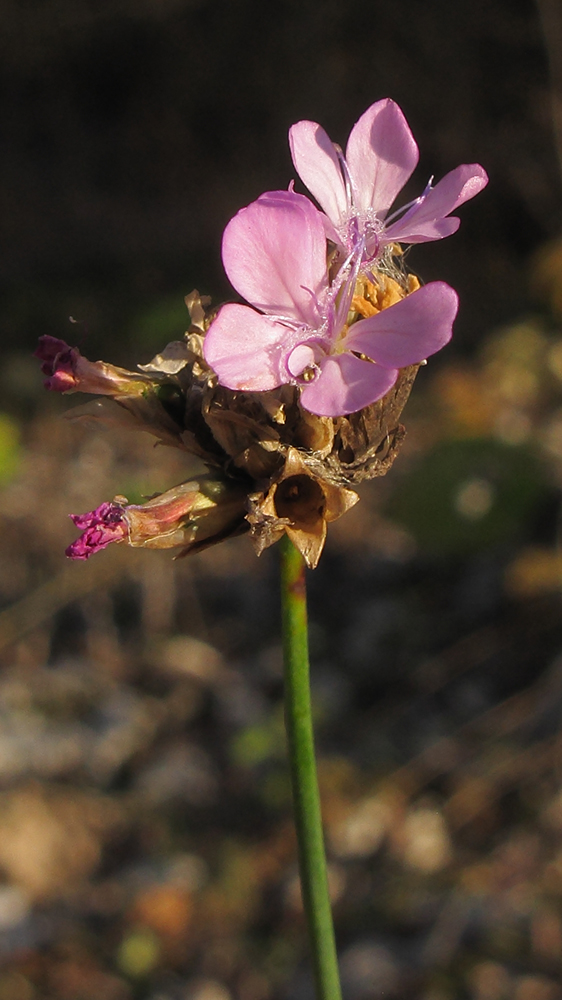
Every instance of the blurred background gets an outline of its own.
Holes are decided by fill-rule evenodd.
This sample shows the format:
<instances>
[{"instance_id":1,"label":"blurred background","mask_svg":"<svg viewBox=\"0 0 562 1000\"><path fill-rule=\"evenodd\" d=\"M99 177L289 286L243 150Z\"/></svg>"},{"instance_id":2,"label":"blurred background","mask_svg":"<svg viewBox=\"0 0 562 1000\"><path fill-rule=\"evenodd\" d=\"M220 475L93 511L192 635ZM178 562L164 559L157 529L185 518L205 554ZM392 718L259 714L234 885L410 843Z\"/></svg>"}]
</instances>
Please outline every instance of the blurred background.
<instances>
[{"instance_id":1,"label":"blurred background","mask_svg":"<svg viewBox=\"0 0 562 1000\"><path fill-rule=\"evenodd\" d=\"M361 503L332 528L319 568L309 575L314 698L331 883L346 1000L558 1000L562 995L562 554L558 542L562 476L562 6L558 0L397 0L391 5L361 0L279 0L0 0L1 108L0 625L0 1000L313 1000L298 885L283 732L276 551L257 558L244 537L175 564L169 554L112 547L86 564L67 563L63 550L75 535L67 513L87 511L118 493L135 500L178 483L195 471L182 456L134 435L95 433L62 417L85 397L49 397L32 354L38 335L62 336L88 356L134 368L187 326L184 296L195 287L218 302L231 295L219 261L222 229L239 207L294 177L286 139L288 126L303 117L319 121L343 145L352 125L373 101L390 95L402 106L420 146L421 160L405 199L462 162L481 162L491 175L488 190L464 207L458 236L411 250L408 264L425 280L446 279L462 296L454 343L420 372L404 417L409 437L387 478L361 486Z\"/></svg>"}]
</instances>

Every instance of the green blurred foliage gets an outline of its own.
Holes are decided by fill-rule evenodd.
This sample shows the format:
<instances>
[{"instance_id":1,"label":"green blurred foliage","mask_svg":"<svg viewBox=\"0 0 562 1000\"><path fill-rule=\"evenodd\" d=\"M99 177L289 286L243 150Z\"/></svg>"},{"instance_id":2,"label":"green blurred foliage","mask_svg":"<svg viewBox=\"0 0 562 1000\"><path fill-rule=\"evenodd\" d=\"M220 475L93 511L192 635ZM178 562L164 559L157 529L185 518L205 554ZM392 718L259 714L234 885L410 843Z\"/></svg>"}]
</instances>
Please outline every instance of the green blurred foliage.
<instances>
[{"instance_id":1,"label":"green blurred foliage","mask_svg":"<svg viewBox=\"0 0 562 1000\"><path fill-rule=\"evenodd\" d=\"M252 768L264 763L270 760L285 756L285 736L282 707L278 706L265 722L242 728L231 743L231 750L233 761L239 765Z\"/></svg>"},{"instance_id":2,"label":"green blurred foliage","mask_svg":"<svg viewBox=\"0 0 562 1000\"><path fill-rule=\"evenodd\" d=\"M161 350L163 345L171 341L182 339L185 331L189 324L189 316L184 300L186 290L182 291L178 289L177 293L158 298L146 309L131 322L131 340L139 354L147 350L154 352Z\"/></svg>"},{"instance_id":3,"label":"green blurred foliage","mask_svg":"<svg viewBox=\"0 0 562 1000\"><path fill-rule=\"evenodd\" d=\"M387 514L410 531L421 548L438 554L461 555L514 540L524 532L529 519L546 493L547 483L541 464L529 448L506 445L490 439L442 441L427 454L405 480L388 505Z\"/></svg>"},{"instance_id":4,"label":"green blurred foliage","mask_svg":"<svg viewBox=\"0 0 562 1000\"><path fill-rule=\"evenodd\" d=\"M19 427L15 420L6 414L0 412L0 485L5 485L14 477L18 470L22 456L22 452Z\"/></svg>"},{"instance_id":5,"label":"green blurred foliage","mask_svg":"<svg viewBox=\"0 0 562 1000\"><path fill-rule=\"evenodd\" d=\"M129 931L119 946L117 957L117 966L126 976L135 979L144 977L151 973L159 961L161 949L156 934L146 928L140 928Z\"/></svg>"}]
</instances>

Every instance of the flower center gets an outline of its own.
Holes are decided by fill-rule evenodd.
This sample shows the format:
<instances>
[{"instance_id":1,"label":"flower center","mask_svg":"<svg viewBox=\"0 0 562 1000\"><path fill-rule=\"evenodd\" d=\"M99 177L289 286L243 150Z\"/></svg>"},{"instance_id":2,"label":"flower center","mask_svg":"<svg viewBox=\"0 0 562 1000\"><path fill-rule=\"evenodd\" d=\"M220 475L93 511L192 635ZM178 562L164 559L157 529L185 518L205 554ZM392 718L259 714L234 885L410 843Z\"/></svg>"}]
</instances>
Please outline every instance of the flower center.
<instances>
[{"instance_id":1,"label":"flower center","mask_svg":"<svg viewBox=\"0 0 562 1000\"><path fill-rule=\"evenodd\" d=\"M345 225L344 244L349 254L360 254L360 266L373 263L379 257L383 247L381 238L384 231L384 223L379 219L374 211L370 209L359 215L352 205Z\"/></svg>"}]
</instances>

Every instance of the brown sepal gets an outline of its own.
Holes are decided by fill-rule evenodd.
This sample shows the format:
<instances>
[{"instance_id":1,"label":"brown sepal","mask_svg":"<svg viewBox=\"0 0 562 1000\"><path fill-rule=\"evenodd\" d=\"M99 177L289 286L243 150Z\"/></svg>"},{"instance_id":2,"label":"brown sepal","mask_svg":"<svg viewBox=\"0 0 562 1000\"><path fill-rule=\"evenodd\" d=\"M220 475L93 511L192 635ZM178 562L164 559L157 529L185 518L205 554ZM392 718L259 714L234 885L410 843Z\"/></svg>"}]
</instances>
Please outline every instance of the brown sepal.
<instances>
[{"instance_id":1,"label":"brown sepal","mask_svg":"<svg viewBox=\"0 0 562 1000\"><path fill-rule=\"evenodd\" d=\"M401 370L394 386L384 397L360 411L338 419L334 422L336 431L333 450L326 460L326 474L334 476L336 482L354 484L385 474L395 459L405 435L404 427L398 421L410 393L420 365L413 365Z\"/></svg>"},{"instance_id":2,"label":"brown sepal","mask_svg":"<svg viewBox=\"0 0 562 1000\"><path fill-rule=\"evenodd\" d=\"M295 448L289 447L284 466L267 491L260 494L253 494L250 499L250 509L247 518L251 525L251 536L257 553L280 539L284 531L303 556L309 568L315 568L322 552L327 532L327 523L336 519L357 502L358 496L352 491L331 483L315 474L301 453Z\"/></svg>"},{"instance_id":3,"label":"brown sepal","mask_svg":"<svg viewBox=\"0 0 562 1000\"><path fill-rule=\"evenodd\" d=\"M209 388L203 401L202 414L214 438L232 460L233 464L244 471L255 480L270 478L283 463L283 457L279 453L281 435L270 413L274 401L278 411L280 405L273 393L250 393L234 392L219 385Z\"/></svg>"}]
</instances>

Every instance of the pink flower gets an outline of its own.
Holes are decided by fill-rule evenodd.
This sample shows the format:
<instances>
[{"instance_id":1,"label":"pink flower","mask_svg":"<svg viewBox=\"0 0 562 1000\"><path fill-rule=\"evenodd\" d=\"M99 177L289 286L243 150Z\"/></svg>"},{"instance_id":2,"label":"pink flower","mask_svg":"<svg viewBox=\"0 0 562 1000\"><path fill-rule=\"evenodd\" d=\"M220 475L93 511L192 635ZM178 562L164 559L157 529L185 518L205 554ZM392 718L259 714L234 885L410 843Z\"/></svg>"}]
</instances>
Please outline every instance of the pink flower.
<instances>
[{"instance_id":1,"label":"pink flower","mask_svg":"<svg viewBox=\"0 0 562 1000\"><path fill-rule=\"evenodd\" d=\"M347 319L355 286L360 260L341 270L337 284L330 286L326 263L326 239L323 217L307 198L289 191L268 192L236 215L225 229L222 252L225 269L235 289L256 308L234 303L223 306L207 332L204 345L205 359L228 389L262 392L289 382L301 385L301 405L315 414L333 417L356 411L384 396L397 380L399 368L420 362L449 342L459 301L453 289L441 282L431 283L380 313L347 326Z\"/></svg>"},{"instance_id":2,"label":"pink flower","mask_svg":"<svg viewBox=\"0 0 562 1000\"><path fill-rule=\"evenodd\" d=\"M301 179L326 213L326 236L345 249L346 255L360 253L362 264L368 267L379 256L386 245L393 242L419 243L443 238L456 232L461 220L449 214L485 187L489 178L479 164L464 164L449 173L434 187L429 183L421 196L388 217L388 212L399 192L413 173L419 158L418 148L402 111L391 99L384 99L372 105L355 124L349 137L345 158L320 125L310 121L301 121L290 127L289 138L294 165Z\"/></svg>"}]
</instances>

